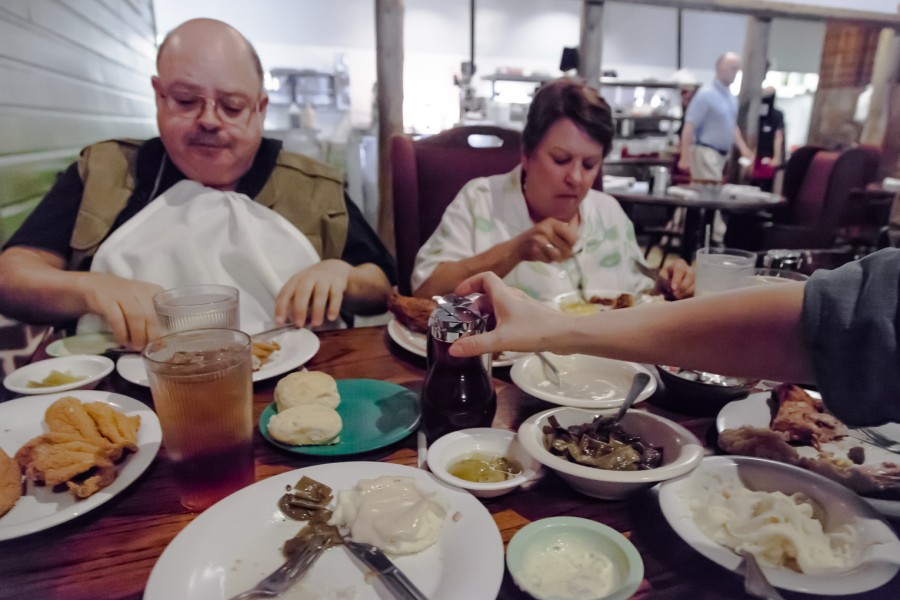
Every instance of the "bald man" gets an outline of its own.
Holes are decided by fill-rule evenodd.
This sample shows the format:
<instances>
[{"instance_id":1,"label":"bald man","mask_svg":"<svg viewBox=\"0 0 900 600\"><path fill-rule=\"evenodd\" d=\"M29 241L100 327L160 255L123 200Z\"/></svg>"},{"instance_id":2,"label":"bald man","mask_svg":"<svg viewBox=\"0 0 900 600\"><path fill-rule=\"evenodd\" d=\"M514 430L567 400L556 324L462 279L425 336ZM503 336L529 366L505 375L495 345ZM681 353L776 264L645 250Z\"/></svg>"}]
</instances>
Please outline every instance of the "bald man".
<instances>
[{"instance_id":1,"label":"bald man","mask_svg":"<svg viewBox=\"0 0 900 600\"><path fill-rule=\"evenodd\" d=\"M729 51L718 58L715 69L715 80L710 84L702 86L692 98L685 114L681 140L681 153L678 167L683 170L690 170L692 180L721 181L727 157L735 144L743 156L752 159L753 153L745 142L737 125L738 102L729 89L741 67L741 57Z\"/></svg>"},{"instance_id":2,"label":"bald man","mask_svg":"<svg viewBox=\"0 0 900 600\"><path fill-rule=\"evenodd\" d=\"M84 148L80 160L70 166L0 253L0 312L26 322L69 323L85 315L96 316L121 344L138 349L161 333L151 299L158 291L179 285L214 283L233 285L241 290L242 328L254 334L253 327L288 322L317 326L345 315L382 313L395 276L393 260L352 201L345 197L340 176L329 167L282 149L280 141L262 137L268 99L263 84L263 70L257 53L241 33L219 20L197 19L185 22L168 34L157 52L157 75L152 77L160 137L145 141L111 140ZM245 319L245 304L254 311Z\"/></svg>"}]
</instances>

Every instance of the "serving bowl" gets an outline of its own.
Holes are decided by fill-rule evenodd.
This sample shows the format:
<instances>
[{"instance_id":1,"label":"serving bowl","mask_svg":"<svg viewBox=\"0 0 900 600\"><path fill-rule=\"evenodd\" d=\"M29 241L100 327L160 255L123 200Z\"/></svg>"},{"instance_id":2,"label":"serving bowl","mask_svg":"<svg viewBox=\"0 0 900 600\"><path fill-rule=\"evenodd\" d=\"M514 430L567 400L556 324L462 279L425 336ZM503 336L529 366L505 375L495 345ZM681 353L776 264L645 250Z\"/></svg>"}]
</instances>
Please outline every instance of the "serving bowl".
<instances>
[{"instance_id":1,"label":"serving bowl","mask_svg":"<svg viewBox=\"0 0 900 600\"><path fill-rule=\"evenodd\" d=\"M590 422L598 415L613 416L617 410L588 410L570 407L558 407L534 415L525 421L518 430L518 439L527 452L538 461L553 470L575 490L589 496L604 499L622 499L638 493L660 482L684 475L700 464L704 454L703 446L697 438L685 428L670 420L641 410L629 410L620 422L625 431L640 438L644 442L663 450L662 463L656 468L633 471L622 471L601 469L571 462L552 453L543 446L543 427L549 424L549 417L554 415L563 428Z\"/></svg>"},{"instance_id":2,"label":"serving bowl","mask_svg":"<svg viewBox=\"0 0 900 600\"><path fill-rule=\"evenodd\" d=\"M818 596L855 594L880 587L895 578L900 560L900 541L890 525L856 493L834 481L802 468L766 459L741 456L713 456L704 458L699 467L683 477L665 482L660 486L659 501L663 515L678 535L702 555L725 568L740 573L741 557L729 548L708 537L694 521L694 505L705 511L711 502L706 497L720 486L710 483L710 477L726 482L736 481L750 490L768 492L777 491L787 495L802 494L822 509L822 529L827 533L842 531L847 526L861 549L857 566L811 574L801 573L790 568L760 565L767 579L776 587ZM746 531L746 525L734 522L734 531ZM755 538L752 543L762 548L765 542Z\"/></svg>"},{"instance_id":3,"label":"serving bowl","mask_svg":"<svg viewBox=\"0 0 900 600\"><path fill-rule=\"evenodd\" d=\"M562 597L560 586L592 583L577 576L596 577L599 569L587 569L580 574L574 561L565 561L560 564L549 565L542 559L549 553L564 559L563 553L583 551L602 556L609 561L607 592L601 596L594 596L602 600L623 600L631 597L642 581L644 569L642 560L635 546L620 533L607 526L588 519L573 517L552 517L533 522L520 529L509 542L506 557L507 567L517 585L532 596L541 600ZM561 581L544 580L544 585L539 587L527 573L529 567L533 567L537 564L544 568L542 578L555 577ZM553 592L547 593L546 587L553 587Z\"/></svg>"},{"instance_id":4,"label":"serving bowl","mask_svg":"<svg viewBox=\"0 0 900 600\"><path fill-rule=\"evenodd\" d=\"M110 373L114 367L113 361L105 356L83 355L73 355L44 360L26 365L9 374L4 380L4 386L12 392L28 395L40 395L67 391L77 389L94 389L101 379ZM53 370L82 378L76 381L60 385L45 387L29 387L28 382L41 382L50 375Z\"/></svg>"},{"instance_id":5,"label":"serving bowl","mask_svg":"<svg viewBox=\"0 0 900 600\"><path fill-rule=\"evenodd\" d=\"M757 379L723 376L671 366L656 365L666 392L660 400L655 402L679 413L700 416L709 416L716 415L724 405L732 401L746 397L759 381Z\"/></svg>"},{"instance_id":6,"label":"serving bowl","mask_svg":"<svg viewBox=\"0 0 900 600\"><path fill-rule=\"evenodd\" d=\"M541 466L522 446L517 440L515 432L492 428L471 428L448 433L437 440L428 448L427 459L428 467L434 475L447 484L467 490L476 497L486 498L499 496L512 491L539 474ZM523 467L521 473L503 481L482 483L465 480L450 474L448 470L457 460L474 453L511 458Z\"/></svg>"},{"instance_id":7,"label":"serving bowl","mask_svg":"<svg viewBox=\"0 0 900 600\"><path fill-rule=\"evenodd\" d=\"M522 390L532 396L558 405L592 409L617 408L622 403L635 375L641 372L651 374L644 366L636 363L583 354L559 355L547 352L545 356L559 369L561 380L560 386L550 381L539 358L533 353L515 361L510 372L510 379ZM655 378L651 377L649 383L635 401L641 402L653 395L657 386Z\"/></svg>"}]
</instances>

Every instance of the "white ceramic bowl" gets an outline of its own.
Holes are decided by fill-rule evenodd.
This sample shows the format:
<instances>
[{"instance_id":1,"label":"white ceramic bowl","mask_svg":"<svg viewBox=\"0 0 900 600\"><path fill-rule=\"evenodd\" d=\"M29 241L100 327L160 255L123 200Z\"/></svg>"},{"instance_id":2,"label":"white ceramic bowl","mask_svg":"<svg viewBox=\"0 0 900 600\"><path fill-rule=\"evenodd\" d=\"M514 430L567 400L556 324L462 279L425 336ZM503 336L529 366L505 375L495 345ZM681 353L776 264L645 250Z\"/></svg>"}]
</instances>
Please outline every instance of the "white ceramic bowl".
<instances>
[{"instance_id":1,"label":"white ceramic bowl","mask_svg":"<svg viewBox=\"0 0 900 600\"><path fill-rule=\"evenodd\" d=\"M4 380L4 386L12 392L29 395L48 394L77 389L93 389L99 381L113 370L114 364L112 360L104 356L82 355L74 355L43 360L21 367L7 376ZM67 372L71 375L85 378L68 384L50 387L28 387L28 381L43 381L53 370Z\"/></svg>"},{"instance_id":2,"label":"white ceramic bowl","mask_svg":"<svg viewBox=\"0 0 900 600\"><path fill-rule=\"evenodd\" d=\"M650 380L635 402L640 402L650 397L657 389L656 379L647 368L639 364L583 354L561 355L546 353L547 357L560 371L561 382L559 386L549 381L542 364L536 355L532 354L515 361L510 373L511 380L521 389L532 396L558 405L594 409L614 408L621 405L635 375L640 372L650 374Z\"/></svg>"},{"instance_id":3,"label":"white ceramic bowl","mask_svg":"<svg viewBox=\"0 0 900 600\"><path fill-rule=\"evenodd\" d=\"M890 525L859 496L847 488L818 474L798 467L760 458L737 456L716 456L705 458L697 469L684 477L666 482L660 486L659 501L664 516L675 531L690 545L707 558L725 568L740 573L741 558L728 548L707 537L696 524L688 502L691 496L708 490L707 476L727 481L737 478L747 488L759 491L779 491L785 494L802 493L824 509L823 528L826 532L836 531L847 525L853 529L862 549L860 564L850 569L814 574L803 574L788 568L761 567L768 580L776 587L818 596L856 594L880 587L895 578L900 562L900 541Z\"/></svg>"},{"instance_id":4,"label":"white ceramic bowl","mask_svg":"<svg viewBox=\"0 0 900 600\"><path fill-rule=\"evenodd\" d=\"M535 553L541 553L550 548L570 546L586 547L593 551L606 557L612 565L613 587L605 596L597 596L598 600L624 600L631 597L642 581L644 572L643 562L636 548L622 534L607 526L588 519L573 517L552 517L533 522L520 529L509 542L506 558L507 567L515 582L520 588L539 600L558 598L557 594L545 595L534 589L529 589L528 580L523 578L523 568ZM559 573L565 578L569 573Z\"/></svg>"},{"instance_id":5,"label":"white ceramic bowl","mask_svg":"<svg viewBox=\"0 0 900 600\"><path fill-rule=\"evenodd\" d=\"M652 445L663 449L663 462L658 468L634 471L619 471L596 468L574 463L553 454L543 446L543 430L550 415L555 415L561 426L566 427L588 423L598 415L615 415L615 410L588 410L570 407L559 407L536 414L525 421L518 430L518 439L527 452L544 465L552 469L575 490L592 497L604 499L621 499L635 494L660 482L686 474L698 466L703 458L704 450L699 440L685 428L670 420L641 410L629 410L621 422L622 427L629 433Z\"/></svg>"},{"instance_id":6,"label":"white ceramic bowl","mask_svg":"<svg viewBox=\"0 0 900 600\"><path fill-rule=\"evenodd\" d=\"M541 468L540 463L524 450L516 438L516 433L508 430L489 428L471 428L445 434L428 448L427 459L428 467L434 475L447 484L467 490L475 496L485 498L498 496L508 493L537 476ZM493 483L481 483L471 482L451 475L447 469L460 458L475 452L506 457L516 460L523 468L522 473L504 481Z\"/></svg>"}]
</instances>

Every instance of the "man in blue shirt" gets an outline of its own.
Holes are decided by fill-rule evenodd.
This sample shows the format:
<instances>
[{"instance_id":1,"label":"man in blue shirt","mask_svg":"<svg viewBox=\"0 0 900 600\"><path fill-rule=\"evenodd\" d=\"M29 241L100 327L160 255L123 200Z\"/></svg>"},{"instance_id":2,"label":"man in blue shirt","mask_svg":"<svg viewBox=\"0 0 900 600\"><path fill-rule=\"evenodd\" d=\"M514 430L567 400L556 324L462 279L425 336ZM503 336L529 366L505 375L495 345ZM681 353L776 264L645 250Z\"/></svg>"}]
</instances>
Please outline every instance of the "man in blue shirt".
<instances>
[{"instance_id":1,"label":"man in blue shirt","mask_svg":"<svg viewBox=\"0 0 900 600\"><path fill-rule=\"evenodd\" d=\"M735 53L727 52L716 61L716 78L711 84L702 86L692 99L685 115L682 133L679 169L690 170L692 180L721 181L727 157L733 145L737 146L743 156L752 159L753 153L746 144L737 125L738 103L728 89L741 69L741 58Z\"/></svg>"}]
</instances>

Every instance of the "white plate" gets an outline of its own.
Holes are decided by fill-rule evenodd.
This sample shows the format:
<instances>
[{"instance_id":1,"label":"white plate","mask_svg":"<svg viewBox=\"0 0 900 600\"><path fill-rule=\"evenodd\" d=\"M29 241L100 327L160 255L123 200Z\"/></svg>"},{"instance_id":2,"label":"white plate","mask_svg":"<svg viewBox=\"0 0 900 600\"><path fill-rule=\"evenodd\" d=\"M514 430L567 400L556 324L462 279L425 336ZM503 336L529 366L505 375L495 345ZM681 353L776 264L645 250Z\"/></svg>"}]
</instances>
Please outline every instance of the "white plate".
<instances>
[{"instance_id":1,"label":"white plate","mask_svg":"<svg viewBox=\"0 0 900 600\"><path fill-rule=\"evenodd\" d=\"M46 529L73 519L101 505L123 490L141 475L152 462L158 451L162 437L159 422L154 412L144 404L130 397L110 392L96 391L77 391L50 395L30 396L0 403L0 446L10 457L29 440L46 432L43 422L45 410L55 401L66 396L73 396L84 402L100 401L111 405L128 415L140 415L141 424L138 434L138 451L133 454L128 454L118 468L118 474L114 482L86 499L77 500L68 492L54 492L48 488L27 484L26 493L8 513L0 518L0 540L12 539Z\"/></svg>"},{"instance_id":2,"label":"white plate","mask_svg":"<svg viewBox=\"0 0 900 600\"><path fill-rule=\"evenodd\" d=\"M111 333L90 333L76 335L57 340L48 345L46 349L47 354L54 357L69 356L77 354L86 354L97 355L102 354L108 350L119 346Z\"/></svg>"},{"instance_id":3,"label":"white plate","mask_svg":"<svg viewBox=\"0 0 900 600\"><path fill-rule=\"evenodd\" d=\"M620 295L626 293L632 296L634 305L644 304L655 301L655 299L663 300L661 296L651 296L642 293L628 292L621 290L599 289L586 289L585 294L589 299L596 296L604 298L615 299ZM578 292L574 291L557 295L543 303L557 310L562 311L562 305L567 303L584 304ZM606 306L599 304L593 304L596 308L596 312L608 310L612 310L612 307Z\"/></svg>"},{"instance_id":4,"label":"white plate","mask_svg":"<svg viewBox=\"0 0 900 600\"><path fill-rule=\"evenodd\" d=\"M423 470L389 463L367 462L347 462L318 465L276 475L237 492L209 508L186 527L167 547L153 568L144 593L144 600L169 600L173 598L216 599L229 598L253 586L284 561L280 551L283 542L297 533L305 524L285 518L277 508L277 502L286 489L305 475L332 487L335 491L353 488L360 479L369 479L384 475L413 477L423 491L436 491L451 504L441 537L436 544L418 554L393 558L395 563L427 597L433 600L493 600L499 591L504 571L504 550L499 530L486 508L470 494L445 485ZM359 566L341 546L325 552L285 597L377 599L390 597L367 569Z\"/></svg>"},{"instance_id":5,"label":"white plate","mask_svg":"<svg viewBox=\"0 0 900 600\"><path fill-rule=\"evenodd\" d=\"M104 377L113 370L114 365L112 360L103 356L79 355L70 356L47 359L26 365L9 374L3 381L5 387L15 393L30 395L43 395L81 388L92 388ZM77 381L50 387L27 387L30 381L41 381L50 375L53 370L75 376L83 377Z\"/></svg>"},{"instance_id":6,"label":"white plate","mask_svg":"<svg viewBox=\"0 0 900 600\"><path fill-rule=\"evenodd\" d=\"M287 331L267 341L277 341L282 348L273 353L265 364L258 370L253 372L252 381L257 382L284 374L304 364L312 358L318 351L320 344L318 337L310 330L301 328ZM120 357L116 364L116 369L123 378L134 384L149 387L149 382L142 356L138 354L125 354Z\"/></svg>"},{"instance_id":7,"label":"white plate","mask_svg":"<svg viewBox=\"0 0 900 600\"><path fill-rule=\"evenodd\" d=\"M696 482L712 474L731 478L736 474L748 489L767 491L780 491L786 494L803 492L827 511L826 531L832 530L847 522L856 530L865 548L862 563L853 569L833 573L806 575L784 568L761 567L773 586L789 590L822 595L841 595L861 592L877 588L891 580L897 572L900 553L900 541L887 522L855 494L842 486L812 472L773 461L748 457L706 457L697 468L686 476L665 482L660 486L659 499L663 514L675 531L692 547L706 557L729 570L736 571L742 559L737 554L707 537L695 523L685 498L693 491ZM876 559L880 556L894 556L894 564Z\"/></svg>"},{"instance_id":8,"label":"white plate","mask_svg":"<svg viewBox=\"0 0 900 600\"><path fill-rule=\"evenodd\" d=\"M545 352L547 357L559 370L562 384L558 386L548 380L542 364L536 355L529 355L516 361L510 372L511 379L520 389L533 396L559 405L593 409L619 407L623 401L635 374L642 372L650 374L650 381L634 403L644 401L656 391L657 383L652 373L640 364L587 355L557 355Z\"/></svg>"},{"instance_id":9,"label":"white plate","mask_svg":"<svg viewBox=\"0 0 900 600\"><path fill-rule=\"evenodd\" d=\"M768 428L770 420L770 412L767 402L770 392L754 393L742 400L732 402L724 406L717 416L716 424L719 434L725 429L734 429L745 425L762 428ZM898 455L849 436L843 439L822 444L822 450L834 452L838 456L846 457L848 450L854 446L863 446L865 450L865 464L878 464L885 461L894 463L898 462ZM869 498L860 496L882 514L896 518L900 516L900 501ZM819 454L814 448L807 446L795 447L799 455L810 458L816 458ZM895 437L900 431L900 425L892 424L878 429ZM813 397L820 398L818 392L808 391Z\"/></svg>"},{"instance_id":10,"label":"white plate","mask_svg":"<svg viewBox=\"0 0 900 600\"><path fill-rule=\"evenodd\" d=\"M389 336L399 345L406 350L421 357L427 357L427 340L425 334L412 331L395 319L388 322L387 329ZM512 365L516 359L525 355L523 353L511 352L504 352L500 354L500 358L492 361L492 367L507 367Z\"/></svg>"}]
</instances>

